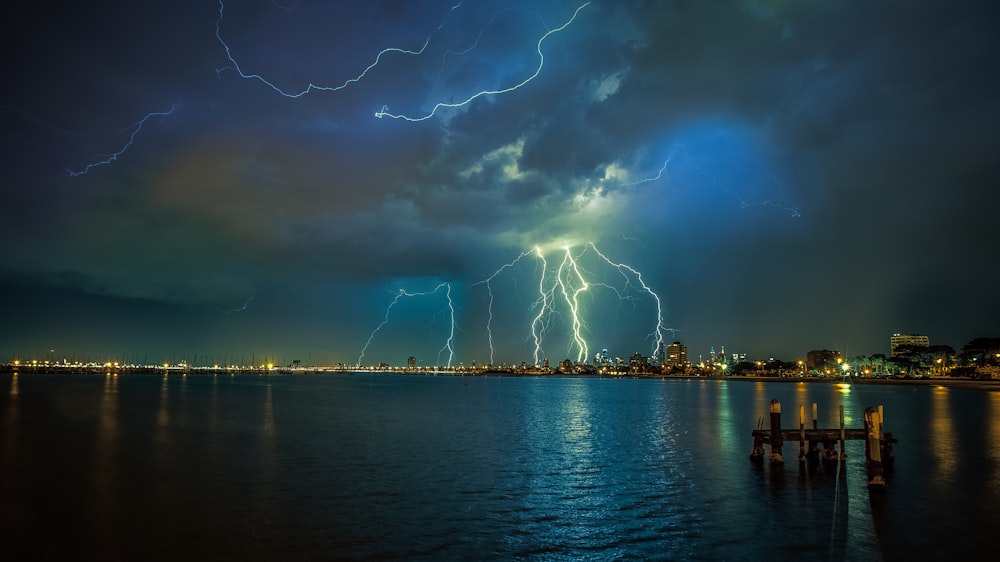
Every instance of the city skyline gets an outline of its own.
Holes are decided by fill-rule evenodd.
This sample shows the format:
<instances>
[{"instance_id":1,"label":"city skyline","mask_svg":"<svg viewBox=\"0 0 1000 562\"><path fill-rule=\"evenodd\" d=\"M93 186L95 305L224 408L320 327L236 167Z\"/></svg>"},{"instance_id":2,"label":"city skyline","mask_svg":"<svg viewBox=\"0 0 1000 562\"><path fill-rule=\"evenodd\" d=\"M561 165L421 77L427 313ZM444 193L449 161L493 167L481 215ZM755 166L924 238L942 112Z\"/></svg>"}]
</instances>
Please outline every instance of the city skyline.
<instances>
[{"instance_id":1,"label":"city skyline","mask_svg":"<svg viewBox=\"0 0 1000 562\"><path fill-rule=\"evenodd\" d=\"M956 348L977 337L996 337L1000 305L993 284L1000 271L992 225L1000 206L995 159L1000 108L994 65L998 8L988 1L946 6L927 1L864 7L747 1L729 5L553 0L520 7L492 2L230 3L203 0L86 6L69 3L15 6L4 23L9 84L0 98L6 195L0 301L7 320L0 330L0 356L89 353L270 355L317 365L413 356L435 364L587 359L602 347L649 356L661 341L683 340L692 354L724 345L747 355L793 359L812 349L837 349L848 355L888 353L891 333L914 333Z\"/></svg>"},{"instance_id":2,"label":"city skyline","mask_svg":"<svg viewBox=\"0 0 1000 562\"><path fill-rule=\"evenodd\" d=\"M236 353L222 351L150 353L120 351L78 353L71 356L53 349L32 354L19 354L0 360L0 364L8 367L43 368L47 367L149 369L228 369L271 370L283 368L353 370L460 370L525 368L536 374L550 369L556 371L560 365L629 367L635 360L652 367L676 368L702 370L717 368L739 370L741 365L755 365L757 370L783 371L787 367L804 373L818 363L834 363L838 366L875 362L888 365L895 362L898 369L918 368L935 370L943 365L950 370L956 367L971 367L993 365L1000 363L1000 338L977 337L959 346L932 342L924 335L895 333L889 339L889 354L882 351L847 353L841 350L822 348L803 350L793 356L755 355L723 346L689 352L687 344L679 340L664 341L660 354L646 355L638 351L625 355L603 347L591 357L575 361L569 358L512 359L489 361L456 361L450 365L428 360L399 350L390 357L373 357L364 362L315 362L266 352ZM963 371L963 377L973 371Z\"/></svg>"}]
</instances>

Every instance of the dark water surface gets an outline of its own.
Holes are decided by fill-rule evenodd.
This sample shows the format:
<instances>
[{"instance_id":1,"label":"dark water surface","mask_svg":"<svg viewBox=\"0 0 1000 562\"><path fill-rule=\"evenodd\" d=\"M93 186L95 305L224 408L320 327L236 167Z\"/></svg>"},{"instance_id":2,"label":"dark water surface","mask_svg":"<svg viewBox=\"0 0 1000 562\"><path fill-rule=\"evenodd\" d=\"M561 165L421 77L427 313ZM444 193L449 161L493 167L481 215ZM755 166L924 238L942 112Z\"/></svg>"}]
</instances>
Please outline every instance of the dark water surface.
<instances>
[{"instance_id":1,"label":"dark water surface","mask_svg":"<svg viewBox=\"0 0 1000 562\"><path fill-rule=\"evenodd\" d=\"M0 554L3 559L184 560L475 559L855 560L956 559L994 551L1000 523L1000 392L957 388L856 385L847 393L830 384L760 383L742 381L567 378L502 378L397 375L229 376L195 375L7 375L0 374ZM837 427L839 405L843 403L849 427L861 427L863 410L870 405L885 405L886 429L897 435L896 464L883 494L868 494L862 442L848 442L849 459L843 468L798 466L798 443L786 443L784 468L750 463L751 431L773 397L782 401L786 428L797 424L798 404L819 403L820 427Z\"/></svg>"}]
</instances>

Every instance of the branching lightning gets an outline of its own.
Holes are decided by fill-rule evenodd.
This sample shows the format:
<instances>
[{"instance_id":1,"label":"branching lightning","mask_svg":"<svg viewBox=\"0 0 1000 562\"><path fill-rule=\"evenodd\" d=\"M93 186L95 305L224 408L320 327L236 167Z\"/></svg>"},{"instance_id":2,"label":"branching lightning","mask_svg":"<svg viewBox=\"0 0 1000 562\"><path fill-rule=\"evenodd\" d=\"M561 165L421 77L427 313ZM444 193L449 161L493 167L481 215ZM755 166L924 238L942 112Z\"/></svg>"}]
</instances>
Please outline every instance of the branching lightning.
<instances>
[{"instance_id":1,"label":"branching lightning","mask_svg":"<svg viewBox=\"0 0 1000 562\"><path fill-rule=\"evenodd\" d=\"M445 281L436 286L433 290L422 292L409 292L401 288L394 298L386 308L383 321L372 331L361 352L357 361L357 366L361 368L363 358L369 346L370 346L376 335L389 321L391 310L403 297L410 297L427 296L435 294L443 288L445 289L445 293L448 309L450 313L450 326L449 335L439 353L438 358L440 362L440 354L447 350L449 354L446 366L450 367L453 360L454 352L455 322L455 309L451 294L451 285Z\"/></svg>"},{"instance_id":2,"label":"branching lightning","mask_svg":"<svg viewBox=\"0 0 1000 562\"><path fill-rule=\"evenodd\" d=\"M589 285L583 276L575 257L572 255L570 247L566 245L564 258L559 267L556 274L556 282L570 312L571 335L577 347L577 362L585 361L589 354L587 343L581 332L584 328L580 310L579 295L588 289ZM573 283L575 277L576 283Z\"/></svg>"},{"instance_id":3,"label":"branching lightning","mask_svg":"<svg viewBox=\"0 0 1000 562\"><path fill-rule=\"evenodd\" d=\"M455 309L451 294L451 285L442 283L446 288L446 297L450 314L449 335L443 347L439 350L437 362L440 364L440 356L446 349L448 352L448 359L446 366L451 367L454 356L454 347L453 349L455 334Z\"/></svg>"},{"instance_id":4,"label":"branching lightning","mask_svg":"<svg viewBox=\"0 0 1000 562\"><path fill-rule=\"evenodd\" d=\"M578 6L569 19L559 27L549 30L539 38L536 44L536 51L538 55L538 65L532 74L519 83L502 89L480 91L459 102L439 102L434 105L430 112L422 116L415 117L402 114L391 114L387 106L376 112L374 117L381 118L385 117L395 119L400 119L412 122L424 121L433 117L439 109L456 108L464 106L481 97L501 95L518 89L532 81L540 75L544 65L544 55L542 49L542 45L548 37L563 30L572 24L581 10L588 6L590 1Z\"/></svg>"},{"instance_id":5,"label":"branching lightning","mask_svg":"<svg viewBox=\"0 0 1000 562\"><path fill-rule=\"evenodd\" d=\"M533 357L535 366L540 366L544 359L544 339L551 328L555 317L563 317L568 330L569 342L568 353L579 363L588 360L590 347L587 338L587 328L584 294L596 287L606 288L620 301L634 303L639 299L628 293L636 285L656 303L656 320L654 329L648 338L653 340L652 354L657 356L664 341L663 333L669 330L664 326L661 300L643 279L639 271L627 264L615 262L602 253L593 242L588 242L575 253L570 245L562 245L562 255L557 265L551 266L540 246L536 246L530 251L524 252L508 263L503 265L489 276L473 285L485 285L488 292L488 317L486 331L490 348L490 363L494 361L496 352L493 334L495 296L490 283L530 255L534 255L540 265L538 276L537 297L530 307L532 314L528 331L528 339L534 346ZM605 263L619 273L624 280L624 286L598 281L595 276L584 268L581 259L591 250L599 259L598 263Z\"/></svg>"},{"instance_id":6,"label":"branching lightning","mask_svg":"<svg viewBox=\"0 0 1000 562\"><path fill-rule=\"evenodd\" d=\"M640 272L625 264L613 262L598 249L594 243L590 242L586 245L591 248L594 252L610 265L618 270L623 276L627 285L631 284L629 278L623 270L627 271L635 277L644 292L648 293L654 300L656 304L657 314L657 320L655 328L647 337L653 340L652 355L657 355L662 348L664 341L663 334L666 329L664 325L662 309L662 303L659 297L644 281Z\"/></svg>"},{"instance_id":7,"label":"branching lightning","mask_svg":"<svg viewBox=\"0 0 1000 562\"><path fill-rule=\"evenodd\" d=\"M621 187L638 185L655 182L664 179L671 185L675 184L670 176L670 165L678 154L682 155L684 160L700 175L708 179L710 187L718 189L734 197L739 203L741 209L759 206L775 208L788 213L794 218L802 217L798 208L791 208L770 200L755 202L749 202L741 196L725 186L713 175L704 169L688 152L684 146L675 145L655 175L620 185ZM774 184L779 184L778 180L760 161L753 159L755 163L762 167Z\"/></svg>"},{"instance_id":8,"label":"branching lightning","mask_svg":"<svg viewBox=\"0 0 1000 562\"><path fill-rule=\"evenodd\" d=\"M353 84L360 82L373 69L381 62L383 56L392 53L415 56L423 54L430 42L431 36L427 37L421 47L417 50L394 47L385 48L378 53L373 61L356 76L345 80L342 84L333 86L318 85L311 82L303 89L297 92L287 91L276 85L259 74L245 72L235 59L227 42L222 38L221 27L224 15L224 1L219 0L219 15L216 26L216 37L224 48L230 64L216 70L217 75L227 70L233 70L242 78L261 82L282 96L290 98L299 98L313 91L323 91L330 92L342 90ZM463 2L459 2L451 7L449 11L453 11L459 8ZM444 25L444 21L436 29L440 30ZM288 11L292 8L281 8Z\"/></svg>"},{"instance_id":9,"label":"branching lightning","mask_svg":"<svg viewBox=\"0 0 1000 562\"><path fill-rule=\"evenodd\" d=\"M509 263L502 266L498 269L490 276L478 282L472 284L472 286L481 285L485 285L487 289L489 297L488 306L488 318L486 326L486 330L490 351L490 364L494 363L495 349L492 330L493 314L494 294L490 282L502 273L505 269L513 267L523 258L530 254L530 252L524 252Z\"/></svg>"},{"instance_id":10,"label":"branching lightning","mask_svg":"<svg viewBox=\"0 0 1000 562\"><path fill-rule=\"evenodd\" d=\"M441 67L438 73L438 80L440 80L447 65L449 55L459 56L463 56L469 53L478 47L483 36L486 32L496 21L500 16L506 12L518 9L521 7L509 7L500 10L493 15L489 21L478 33L474 41L468 46L459 50L447 49L443 55ZM529 12L535 15L544 22L539 14L533 12Z\"/></svg>"},{"instance_id":11,"label":"branching lightning","mask_svg":"<svg viewBox=\"0 0 1000 562\"><path fill-rule=\"evenodd\" d=\"M338 91L362 80L369 71L379 64L383 55L392 52L411 55L420 55L428 45L430 38L426 40L419 50L411 50L393 47L384 49L377 54L374 61L369 65L357 76L346 80L338 86L321 86L311 82L303 89L298 92L290 92L283 89L256 73L250 74L245 72L234 58L230 47L221 36L221 26L224 14L224 2L220 0L219 16L216 27L216 37L225 49L227 57L231 64L216 70L217 74L227 70L234 70L241 78L256 80L266 85L281 95L290 98L299 98L313 91Z\"/></svg>"},{"instance_id":12,"label":"branching lightning","mask_svg":"<svg viewBox=\"0 0 1000 562\"><path fill-rule=\"evenodd\" d=\"M484 286L487 294L487 316L485 332L489 347L489 365L495 364L497 352L494 328L494 307L498 300L492 284L500 277L506 275L528 257L537 259L537 296L529 307L526 341L533 344L533 361L537 368L547 361L545 353L545 340L555 324L565 325L567 332L567 354L578 363L585 363L589 357L590 345L588 341L587 305L595 300L597 296L583 298L596 287L604 288L620 302L628 302L634 305L641 300L635 293L643 293L655 303L656 316L654 328L646 338L652 340L652 356L657 357L662 350L665 332L670 331L664 324L662 302L658 294L648 285L639 271L630 265L613 261L591 241L581 245L562 244L559 248L561 255L557 263L550 263L542 246L537 245L530 250L523 252L469 287ZM365 356L376 336L390 321L394 307L404 298L428 296L443 292L448 305L439 314L449 314L450 328L444 344L438 351L438 364L442 364L442 354L447 354L446 366L451 367L455 355L456 321L456 309L450 283L441 282L430 291L412 292L400 289L387 306L382 320L371 332L358 357L357 366L361 367ZM601 278L584 267L583 259L590 267L607 265L620 275L624 282L616 282Z\"/></svg>"},{"instance_id":13,"label":"branching lightning","mask_svg":"<svg viewBox=\"0 0 1000 562\"><path fill-rule=\"evenodd\" d=\"M180 104L174 103L168 111L160 112L153 112L149 113L126 130L130 132L128 140L121 148L104 159L87 165L83 168L76 170L66 170L67 175L71 177L75 177L87 174L94 168L109 164L115 161L131 147L140 131L142 130L147 121L155 117L166 117L171 115L180 108Z\"/></svg>"},{"instance_id":14,"label":"branching lightning","mask_svg":"<svg viewBox=\"0 0 1000 562\"><path fill-rule=\"evenodd\" d=\"M534 342L534 364L537 366L541 364L542 354L542 342L547 326L545 320L553 310L551 307L554 285L547 291L545 285L546 276L548 265L540 247L535 246L534 251L537 257L542 263L541 275L539 277L539 297L533 305L538 311L531 324L531 336Z\"/></svg>"}]
</instances>

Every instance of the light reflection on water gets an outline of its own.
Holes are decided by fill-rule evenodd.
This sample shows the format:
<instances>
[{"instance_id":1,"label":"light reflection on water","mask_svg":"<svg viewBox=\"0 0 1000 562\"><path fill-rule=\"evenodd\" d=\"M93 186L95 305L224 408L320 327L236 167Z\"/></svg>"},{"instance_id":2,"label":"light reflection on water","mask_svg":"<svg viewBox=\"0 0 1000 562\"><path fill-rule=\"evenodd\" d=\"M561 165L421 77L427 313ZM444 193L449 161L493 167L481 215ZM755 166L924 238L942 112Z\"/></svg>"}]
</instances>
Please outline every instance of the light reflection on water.
<instances>
[{"instance_id":1,"label":"light reflection on water","mask_svg":"<svg viewBox=\"0 0 1000 562\"><path fill-rule=\"evenodd\" d=\"M990 482L990 486L995 493L1000 493L1000 391L989 392L989 403L987 411L987 453L992 464L992 468Z\"/></svg>"},{"instance_id":2,"label":"light reflection on water","mask_svg":"<svg viewBox=\"0 0 1000 562\"><path fill-rule=\"evenodd\" d=\"M260 468L263 473L268 474L272 474L275 469L275 462L276 430L275 425L272 386L269 381L265 387L263 410L261 418L260 434L261 438L260 455Z\"/></svg>"},{"instance_id":3,"label":"light reflection on water","mask_svg":"<svg viewBox=\"0 0 1000 562\"><path fill-rule=\"evenodd\" d=\"M168 375L164 374L160 385L159 400L159 406L157 411L156 438L156 442L160 446L162 454L165 454L167 450L170 422L170 408L169 379Z\"/></svg>"},{"instance_id":4,"label":"light reflection on water","mask_svg":"<svg viewBox=\"0 0 1000 562\"><path fill-rule=\"evenodd\" d=\"M949 480L954 476L957 461L955 447L954 423L950 409L948 388L942 386L938 386L933 389L930 417L931 421L931 441L930 450L934 454L938 476L943 481Z\"/></svg>"},{"instance_id":5,"label":"light reflection on water","mask_svg":"<svg viewBox=\"0 0 1000 562\"><path fill-rule=\"evenodd\" d=\"M18 424L20 403L19 398L19 373L12 373L10 376L8 395L5 414L4 449L4 458L8 459L12 458L16 448L16 441L18 434Z\"/></svg>"},{"instance_id":6,"label":"light reflection on water","mask_svg":"<svg viewBox=\"0 0 1000 562\"><path fill-rule=\"evenodd\" d=\"M928 387L856 387L847 395L833 385L703 380L639 380L390 376L188 377L20 377L1 395L6 457L20 461L0 464L0 484L18 520L36 521L52 505L63 505L71 520L90 520L93 525L60 527L66 535L16 543L13 552L33 553L34 544L53 544L58 554L82 547L117 558L175 559L193 551L217 558L264 559L394 558L699 559L760 559L768 556L863 560L941 555L941 547L923 529L941 524L940 513L948 513L949 552L957 557L987 546L989 514L955 508L967 501L983 510L1000 503L1000 393L940 392ZM820 427L838 427L841 403L850 428L858 426L864 407L887 403L887 429L897 434L897 462L885 494L871 497L865 485L863 442L848 442L849 461L828 466L799 465L792 442L784 466L750 464L751 431L774 397L783 403L783 427L798 427L798 408L818 403ZM967 464L967 452L989 448L982 465ZM35 476L39 466L55 466L58 472ZM990 484L969 493L968 479ZM946 492L955 487L973 495L954 498ZM962 437L978 426L983 435Z\"/></svg>"},{"instance_id":7,"label":"light reflection on water","mask_svg":"<svg viewBox=\"0 0 1000 562\"><path fill-rule=\"evenodd\" d=\"M94 448L97 454L95 456L98 460L95 472L101 486L107 486L107 479L114 476L109 472L113 469L112 460L116 453L119 437L119 417L118 404L119 400L118 385L118 375L109 373L104 376L104 382L97 413L98 419L97 430L94 435L95 441Z\"/></svg>"}]
</instances>

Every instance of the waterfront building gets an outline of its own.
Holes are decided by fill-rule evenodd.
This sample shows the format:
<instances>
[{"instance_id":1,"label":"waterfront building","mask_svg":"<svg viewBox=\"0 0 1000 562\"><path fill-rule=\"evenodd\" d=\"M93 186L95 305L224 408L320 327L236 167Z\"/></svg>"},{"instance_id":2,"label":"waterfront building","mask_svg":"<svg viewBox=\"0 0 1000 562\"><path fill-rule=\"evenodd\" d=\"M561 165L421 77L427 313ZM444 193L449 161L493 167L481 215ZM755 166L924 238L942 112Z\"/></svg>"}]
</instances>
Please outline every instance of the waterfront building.
<instances>
[{"instance_id":1,"label":"waterfront building","mask_svg":"<svg viewBox=\"0 0 1000 562\"><path fill-rule=\"evenodd\" d=\"M649 370L649 363L648 358L637 352L629 358L629 370L630 374L646 374Z\"/></svg>"},{"instance_id":2,"label":"waterfront building","mask_svg":"<svg viewBox=\"0 0 1000 562\"><path fill-rule=\"evenodd\" d=\"M806 355L806 365L809 370L813 370L822 371L826 368L838 365L838 359L841 359L841 355L838 351L826 350L810 350Z\"/></svg>"},{"instance_id":3,"label":"waterfront building","mask_svg":"<svg viewBox=\"0 0 1000 562\"><path fill-rule=\"evenodd\" d=\"M891 336L890 341L890 347L891 357L894 357L905 351L901 348L905 346L912 347L930 347L929 337L925 335L907 334L896 333Z\"/></svg>"}]
</instances>

